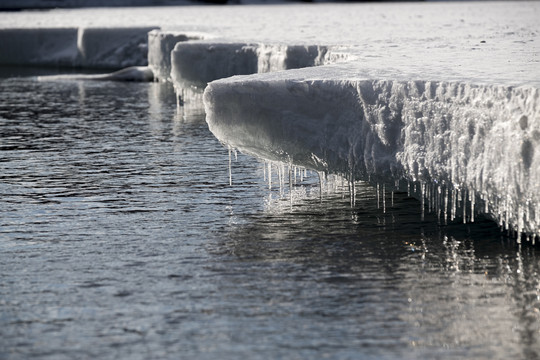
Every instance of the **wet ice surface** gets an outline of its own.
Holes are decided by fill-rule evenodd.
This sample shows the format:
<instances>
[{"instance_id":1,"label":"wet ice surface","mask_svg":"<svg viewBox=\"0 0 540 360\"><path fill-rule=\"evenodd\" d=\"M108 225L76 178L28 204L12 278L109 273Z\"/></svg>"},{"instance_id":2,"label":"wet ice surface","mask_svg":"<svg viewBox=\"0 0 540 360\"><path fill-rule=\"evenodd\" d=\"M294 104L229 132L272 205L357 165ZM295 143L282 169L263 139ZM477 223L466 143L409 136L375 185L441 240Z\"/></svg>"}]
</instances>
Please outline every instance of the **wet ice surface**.
<instances>
[{"instance_id":1,"label":"wet ice surface","mask_svg":"<svg viewBox=\"0 0 540 360\"><path fill-rule=\"evenodd\" d=\"M540 355L538 252L529 246L518 247L512 239L506 239L494 224L481 220L472 225L455 224L440 226L427 214L424 222L420 221L420 203L401 194L386 195L386 212L377 207L376 190L358 183L356 205L352 209L347 195L327 193L320 200L314 173L307 179L309 197L295 198L291 209L286 194L281 201L276 183L270 192L264 179L263 164L240 154L232 164L233 187L229 186L228 153L209 131L201 112L182 108L178 114L171 90L158 84L74 82L38 82L26 79L0 79L0 358L21 359L33 356L47 359L80 358L177 358L220 359L315 358L533 358Z\"/></svg>"}]
</instances>

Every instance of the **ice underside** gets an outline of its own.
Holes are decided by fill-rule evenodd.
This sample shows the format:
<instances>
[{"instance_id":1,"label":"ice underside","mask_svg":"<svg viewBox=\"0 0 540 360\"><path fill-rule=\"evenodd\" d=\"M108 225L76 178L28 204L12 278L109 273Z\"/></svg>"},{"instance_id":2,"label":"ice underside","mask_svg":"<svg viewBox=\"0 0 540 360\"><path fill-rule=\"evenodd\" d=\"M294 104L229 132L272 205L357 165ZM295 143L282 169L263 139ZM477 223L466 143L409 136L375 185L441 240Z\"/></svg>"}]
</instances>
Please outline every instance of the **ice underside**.
<instances>
[{"instance_id":1,"label":"ice underside","mask_svg":"<svg viewBox=\"0 0 540 360\"><path fill-rule=\"evenodd\" d=\"M540 27L535 19L540 12L540 4L526 3L477 3L464 10L455 4L431 4L425 8L408 5L329 7L327 18L342 21L333 34L321 33L319 41L314 31L289 36L281 29L273 38L269 30L232 29L235 18L231 15L223 33L219 32L214 8L201 8L203 25L210 21L212 27L192 26L185 29L163 26L135 16L138 27L95 26L65 27L19 28L1 25L0 36L3 46L12 50L0 52L0 64L59 65L120 68L125 66L146 65L139 55L148 48L148 65L158 80L172 82L184 103L204 92L203 98L209 128L223 144L268 161L279 162L343 176L349 181L367 181L384 186L388 191L414 188L413 194L445 219L459 217L470 222L480 213L492 218L503 228L531 237L540 236L540 154L536 150L540 143L540 76L538 35ZM354 23L354 14L362 14L358 22L382 14L393 21L379 20L381 28L354 35L340 30ZM263 11L304 14L306 8L277 6L273 9L238 10L244 17L246 13L257 19ZM409 14L400 27L394 24L400 11ZM439 21L430 18L439 13Z\"/></svg>"}]
</instances>

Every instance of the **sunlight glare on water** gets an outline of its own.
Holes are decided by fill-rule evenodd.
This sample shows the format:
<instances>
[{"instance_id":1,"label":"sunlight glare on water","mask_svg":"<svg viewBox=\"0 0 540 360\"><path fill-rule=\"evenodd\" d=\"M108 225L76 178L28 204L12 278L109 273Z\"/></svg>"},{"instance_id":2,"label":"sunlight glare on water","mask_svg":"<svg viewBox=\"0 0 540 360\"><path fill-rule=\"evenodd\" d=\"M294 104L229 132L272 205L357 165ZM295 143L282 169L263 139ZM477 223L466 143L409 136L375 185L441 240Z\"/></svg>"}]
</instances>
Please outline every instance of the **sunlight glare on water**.
<instances>
[{"instance_id":1,"label":"sunlight glare on water","mask_svg":"<svg viewBox=\"0 0 540 360\"><path fill-rule=\"evenodd\" d=\"M348 191L319 191L316 173L298 173L291 204L288 179L280 190L278 178L268 179L268 165L241 154L231 156L231 187L229 183L229 152L209 132L199 103L177 109L174 91L162 83L38 82L31 78L3 78L0 85L0 358L13 359L128 358L267 359L271 358L392 359L439 358L507 359L540 357L539 259L537 250L505 238L494 224L481 218L466 226L458 222L443 226L427 211L422 222L420 204L403 193L392 193L357 182L353 207Z\"/></svg>"}]
</instances>

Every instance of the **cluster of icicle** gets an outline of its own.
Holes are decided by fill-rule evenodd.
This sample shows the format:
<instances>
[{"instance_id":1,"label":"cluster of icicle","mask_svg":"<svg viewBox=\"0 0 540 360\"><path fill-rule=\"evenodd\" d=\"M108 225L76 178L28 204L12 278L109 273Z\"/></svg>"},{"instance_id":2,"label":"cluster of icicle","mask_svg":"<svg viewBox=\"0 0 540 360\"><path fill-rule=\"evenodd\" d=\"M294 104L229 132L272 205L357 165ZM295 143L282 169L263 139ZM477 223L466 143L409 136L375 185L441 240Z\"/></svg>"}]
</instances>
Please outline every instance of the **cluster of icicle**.
<instances>
[{"instance_id":1,"label":"cluster of icicle","mask_svg":"<svg viewBox=\"0 0 540 360\"><path fill-rule=\"evenodd\" d=\"M424 221L426 213L435 214L439 224L446 225L453 222L474 223L478 214L490 214L489 201L485 201L473 190L463 189L425 182L400 179L391 184L383 182L375 182L371 184L375 193L377 206L383 213L387 213L387 200L390 199L390 207L394 206L394 192L407 192L407 196L418 199L420 203L420 221ZM304 167L277 161L271 161L259 159L263 164L263 178L269 190L278 189L280 199L288 199L291 210L297 197L315 196L322 198L325 194L335 194L348 195L351 207L355 207L357 200L357 188L360 181L354 179L353 174L332 174L324 171L310 170ZM513 228L508 219L510 211L500 211L495 219L502 231L516 238L519 244L523 239L535 245L538 236L523 233L521 228ZM233 157L237 161L237 150L229 146L229 184L233 186L233 178L232 167ZM531 213L528 206L524 206L520 215L524 221L537 220L540 219L531 219ZM302 185L307 178L311 180L307 186L313 189L308 193ZM317 186L313 187L313 179L316 179Z\"/></svg>"}]
</instances>

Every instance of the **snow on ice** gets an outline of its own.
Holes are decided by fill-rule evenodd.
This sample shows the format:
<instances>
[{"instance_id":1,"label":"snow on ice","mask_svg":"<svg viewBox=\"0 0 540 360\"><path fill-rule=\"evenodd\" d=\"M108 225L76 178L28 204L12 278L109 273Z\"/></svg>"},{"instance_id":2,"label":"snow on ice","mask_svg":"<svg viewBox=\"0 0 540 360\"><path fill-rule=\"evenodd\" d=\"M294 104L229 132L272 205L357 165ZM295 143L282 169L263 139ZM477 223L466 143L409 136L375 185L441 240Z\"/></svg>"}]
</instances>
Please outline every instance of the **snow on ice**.
<instances>
[{"instance_id":1,"label":"snow on ice","mask_svg":"<svg viewBox=\"0 0 540 360\"><path fill-rule=\"evenodd\" d=\"M413 183L418 190L416 196L431 203L441 217L452 219L458 215L471 222L478 213L487 214L505 228L532 236L540 236L540 47L538 39L540 3L531 2L374 4L340 4L122 9L59 10L42 13L0 14L1 63L48 64L121 67L147 64L139 53L148 46L148 66L158 80L172 82L180 95L185 97L203 90L209 128L223 143L258 157L342 175L351 181L362 180L382 185L387 189L403 189Z\"/></svg>"}]
</instances>

